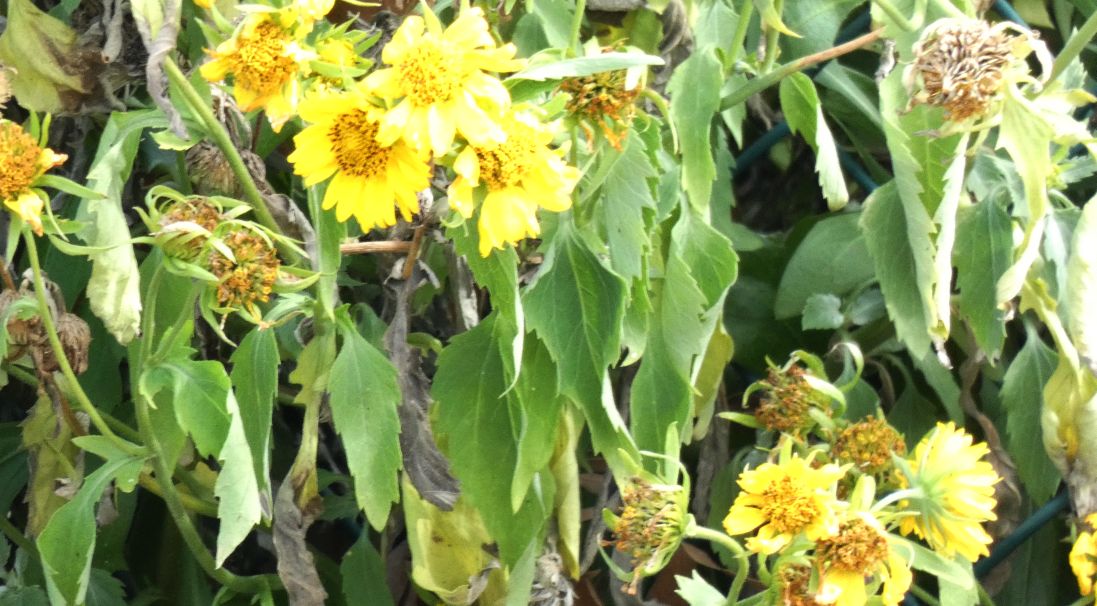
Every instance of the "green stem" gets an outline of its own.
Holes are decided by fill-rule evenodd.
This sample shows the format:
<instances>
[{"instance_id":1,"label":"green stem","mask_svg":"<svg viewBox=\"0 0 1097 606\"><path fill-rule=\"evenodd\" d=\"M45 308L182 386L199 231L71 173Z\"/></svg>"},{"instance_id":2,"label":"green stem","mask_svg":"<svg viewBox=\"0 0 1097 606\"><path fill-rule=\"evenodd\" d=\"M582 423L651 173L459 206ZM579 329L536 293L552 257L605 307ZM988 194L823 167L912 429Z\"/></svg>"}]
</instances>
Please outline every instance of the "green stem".
<instances>
[{"instance_id":1,"label":"green stem","mask_svg":"<svg viewBox=\"0 0 1097 606\"><path fill-rule=\"evenodd\" d=\"M30 556L37 558L38 552L35 544L4 515L0 517L0 530L8 539L26 552Z\"/></svg>"},{"instance_id":2,"label":"green stem","mask_svg":"<svg viewBox=\"0 0 1097 606\"><path fill-rule=\"evenodd\" d=\"M871 0L877 6L899 27L905 31L912 32L916 30L917 26L909 20L888 0Z\"/></svg>"},{"instance_id":3,"label":"green stem","mask_svg":"<svg viewBox=\"0 0 1097 606\"><path fill-rule=\"evenodd\" d=\"M770 72L749 81L743 86L724 98L720 104L719 111L725 111L743 102L752 96L776 84L793 73L799 72L814 65L848 53L861 48L879 39L883 31L882 27L848 42L820 52L800 58L779 67Z\"/></svg>"},{"instance_id":4,"label":"green stem","mask_svg":"<svg viewBox=\"0 0 1097 606\"><path fill-rule=\"evenodd\" d=\"M706 540L730 550L738 562L738 568L726 600L726 604L735 604L738 600L743 586L749 574L749 560L747 551L735 540L724 533L699 525L691 521L686 532L686 537Z\"/></svg>"},{"instance_id":5,"label":"green stem","mask_svg":"<svg viewBox=\"0 0 1097 606\"><path fill-rule=\"evenodd\" d=\"M779 45L780 32L775 28L770 27L766 31L766 46L764 62L760 72L765 74L771 71L776 62L779 50L778 43ZM784 0L775 0L773 4L775 11L779 17L783 12L783 8Z\"/></svg>"},{"instance_id":6,"label":"green stem","mask_svg":"<svg viewBox=\"0 0 1097 606\"><path fill-rule=\"evenodd\" d=\"M994 601L985 588L981 583L976 582L976 586L978 594L979 600L981 606L995 606Z\"/></svg>"},{"instance_id":7,"label":"green stem","mask_svg":"<svg viewBox=\"0 0 1097 606\"><path fill-rule=\"evenodd\" d=\"M190 108L203 124L216 145L220 148L243 189L244 196L250 204L256 217L262 225L272 232L281 234L282 230L275 220L244 161L224 126L217 120L212 111L191 84L171 57L164 57L164 67L169 80L180 91ZM280 253L288 262L295 263L301 259L298 253L284 243L277 242Z\"/></svg>"},{"instance_id":8,"label":"green stem","mask_svg":"<svg viewBox=\"0 0 1097 606\"><path fill-rule=\"evenodd\" d=\"M575 13L571 25L569 41L569 53L575 53L576 57L582 55L580 43L580 36L582 23L585 13L586 0L576 0Z\"/></svg>"},{"instance_id":9,"label":"green stem","mask_svg":"<svg viewBox=\"0 0 1097 606\"><path fill-rule=\"evenodd\" d=\"M39 314L50 344L61 371L81 411L88 415L89 419L99 432L125 453L139 456L143 454L142 449L119 437L111 428L91 401L79 382L68 360L61 343L51 311L46 298L46 289L42 273L35 240L28 228L24 227L23 234L31 266Z\"/></svg>"},{"instance_id":10,"label":"green stem","mask_svg":"<svg viewBox=\"0 0 1097 606\"><path fill-rule=\"evenodd\" d=\"M743 0L739 13L739 17L733 37L728 58L727 65L733 69L735 64L738 60L744 46L746 37L753 14L754 8L753 0Z\"/></svg>"},{"instance_id":11,"label":"green stem","mask_svg":"<svg viewBox=\"0 0 1097 606\"><path fill-rule=\"evenodd\" d=\"M914 594L917 598L930 606L940 606L940 601L927 591L916 585L912 584L909 589L910 593Z\"/></svg>"},{"instance_id":12,"label":"green stem","mask_svg":"<svg viewBox=\"0 0 1097 606\"><path fill-rule=\"evenodd\" d=\"M1062 50L1054 60L1049 82L1056 80L1064 71L1081 53L1097 33L1097 12L1093 13L1084 23L1081 28L1068 39Z\"/></svg>"}]
</instances>

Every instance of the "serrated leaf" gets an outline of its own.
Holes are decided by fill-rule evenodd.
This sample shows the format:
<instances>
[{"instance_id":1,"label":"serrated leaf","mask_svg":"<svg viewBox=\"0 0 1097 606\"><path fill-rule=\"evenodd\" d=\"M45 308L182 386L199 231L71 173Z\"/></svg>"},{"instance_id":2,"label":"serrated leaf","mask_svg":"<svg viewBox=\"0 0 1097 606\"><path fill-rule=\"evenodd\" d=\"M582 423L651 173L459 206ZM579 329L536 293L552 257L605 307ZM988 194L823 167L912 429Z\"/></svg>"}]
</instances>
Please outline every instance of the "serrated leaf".
<instances>
[{"instance_id":1,"label":"serrated leaf","mask_svg":"<svg viewBox=\"0 0 1097 606\"><path fill-rule=\"evenodd\" d=\"M230 417L227 408L230 386L229 378L220 362L214 361L197 361L186 359L173 359L147 368L141 381L142 387L151 398L164 389L169 389L173 396L173 406L178 425L194 439L195 446L203 456L212 456L220 453L229 431Z\"/></svg>"},{"instance_id":2,"label":"serrated leaf","mask_svg":"<svg viewBox=\"0 0 1097 606\"><path fill-rule=\"evenodd\" d=\"M332 367L329 381L330 403L334 424L346 450L348 467L353 477L356 499L374 530L381 530L387 522L391 505L399 499L398 473L403 463L399 442L400 426L397 408L401 402L401 394L397 383L396 372L388 358L374 347L352 327L343 322L340 332L344 341Z\"/></svg>"},{"instance_id":3,"label":"serrated leaf","mask_svg":"<svg viewBox=\"0 0 1097 606\"><path fill-rule=\"evenodd\" d=\"M1042 504L1052 496L1060 480L1059 472L1049 458L1041 442L1032 438L1041 433L1041 413L1044 387L1054 371L1058 360L1055 351L1042 343L1036 334L1032 334L1007 369L1000 394L1006 415L1007 447L1018 469L1018 474L1031 498L1038 504Z\"/></svg>"},{"instance_id":4,"label":"serrated leaf","mask_svg":"<svg viewBox=\"0 0 1097 606\"><path fill-rule=\"evenodd\" d=\"M121 581L114 577L107 571L97 568L93 568L90 574L85 606L126 606L125 589Z\"/></svg>"},{"instance_id":5,"label":"serrated leaf","mask_svg":"<svg viewBox=\"0 0 1097 606\"><path fill-rule=\"evenodd\" d=\"M690 606L721 606L726 603L727 599L721 592L709 584L694 570L690 577L675 575L679 587L674 591Z\"/></svg>"},{"instance_id":6,"label":"serrated leaf","mask_svg":"<svg viewBox=\"0 0 1097 606\"><path fill-rule=\"evenodd\" d=\"M814 225L792 255L782 275L774 307L775 315L779 320L800 315L811 295L828 293L843 296L873 278L875 271L864 237L858 227L859 213L844 213L826 218Z\"/></svg>"},{"instance_id":7,"label":"serrated leaf","mask_svg":"<svg viewBox=\"0 0 1097 606\"><path fill-rule=\"evenodd\" d=\"M520 374L514 386L514 401L519 405L517 430L518 448L516 464L511 490L511 505L514 510L519 508L537 474L549 464L555 450L557 428L563 403L557 392L556 368L546 347L537 338L530 338L524 350Z\"/></svg>"},{"instance_id":8,"label":"serrated leaf","mask_svg":"<svg viewBox=\"0 0 1097 606\"><path fill-rule=\"evenodd\" d=\"M366 604L381 606L393 606L394 600L386 582L385 563L370 541L370 533L363 532L355 543L345 554L340 565L340 574L342 578L342 592L347 605Z\"/></svg>"},{"instance_id":9,"label":"serrated leaf","mask_svg":"<svg viewBox=\"0 0 1097 606\"><path fill-rule=\"evenodd\" d=\"M1005 338L1004 312L998 307L995 295L995 285L1010 263L1012 247L1012 232L1009 216L995 197L961 210L957 231L957 239L953 257L957 272L957 283L960 293L958 305L959 312L967 318L977 342L991 361L997 360Z\"/></svg>"},{"instance_id":10,"label":"serrated leaf","mask_svg":"<svg viewBox=\"0 0 1097 606\"><path fill-rule=\"evenodd\" d=\"M1065 289L1065 301L1068 331L1077 349L1082 362L1088 366L1091 372L1097 375L1097 317L1093 317L1097 309L1097 203L1092 200L1085 206L1074 233L1070 256L1067 265L1067 283L1069 287Z\"/></svg>"},{"instance_id":11,"label":"serrated leaf","mask_svg":"<svg viewBox=\"0 0 1097 606\"><path fill-rule=\"evenodd\" d=\"M513 475L518 460L518 442L515 430L521 424L516 415L518 406L507 400L518 396L507 393L508 380L504 372L503 350L507 347L494 332L497 315L492 314L473 329L455 337L439 356L431 393L438 403L436 433L445 439L454 473L461 482L463 493L480 513L489 532L499 545L501 559L511 565L519 559L529 543L537 537L550 511L551 491L543 483L541 495L529 490L519 508L513 508L511 500Z\"/></svg>"},{"instance_id":12,"label":"serrated leaf","mask_svg":"<svg viewBox=\"0 0 1097 606\"><path fill-rule=\"evenodd\" d=\"M783 61L808 55L828 49L835 43L841 26L853 9L862 4L859 0L817 0L808 2L785 2L782 18L789 28L798 33L800 37L783 37L780 41Z\"/></svg>"},{"instance_id":13,"label":"serrated leaf","mask_svg":"<svg viewBox=\"0 0 1097 606\"><path fill-rule=\"evenodd\" d=\"M831 211L841 210L848 202L849 196L839 162L837 148L830 130L825 121L817 91L811 79L802 73L795 73L781 81L779 89L781 106L791 130L802 135L816 153L815 169L819 177L819 184Z\"/></svg>"},{"instance_id":14,"label":"serrated leaf","mask_svg":"<svg viewBox=\"0 0 1097 606\"><path fill-rule=\"evenodd\" d=\"M597 215L602 228L605 232L611 266L616 273L628 281L641 276L643 268L643 260L650 248L650 218L644 215L654 215L655 202L648 179L655 176L656 172L646 152L643 140L634 132L628 136L621 152L603 154L603 161L611 164L603 182L601 193L597 198Z\"/></svg>"},{"instance_id":15,"label":"serrated leaf","mask_svg":"<svg viewBox=\"0 0 1097 606\"><path fill-rule=\"evenodd\" d=\"M711 121L719 107L720 99L719 94L723 79L721 65L711 50L694 53L675 69L667 89L671 97L670 117L679 133L689 133L680 140L682 184L692 205L701 212L707 211L712 189L712 183L716 176L716 170L711 148Z\"/></svg>"},{"instance_id":16,"label":"serrated leaf","mask_svg":"<svg viewBox=\"0 0 1097 606\"><path fill-rule=\"evenodd\" d=\"M810 297L805 305L801 322L803 330L833 330L841 327L844 320L841 308L842 300L831 294L815 294Z\"/></svg>"},{"instance_id":17,"label":"serrated leaf","mask_svg":"<svg viewBox=\"0 0 1097 606\"><path fill-rule=\"evenodd\" d=\"M230 376L236 395L245 437L251 454L255 475L259 483L259 489L263 497L265 516L270 517L272 503L270 480L270 455L273 406L277 394L279 361L278 347L274 331L267 329L253 329L244 337L231 357L232 369Z\"/></svg>"},{"instance_id":18,"label":"serrated leaf","mask_svg":"<svg viewBox=\"0 0 1097 606\"><path fill-rule=\"evenodd\" d=\"M252 529L263 517L263 504L251 450L246 436L239 406L232 391L228 391L225 405L230 421L224 444L217 457L223 464L214 486L214 494L218 501L218 518L220 522L216 547L216 565L220 568L235 549L250 533Z\"/></svg>"},{"instance_id":19,"label":"serrated leaf","mask_svg":"<svg viewBox=\"0 0 1097 606\"><path fill-rule=\"evenodd\" d=\"M933 246L928 237L933 225L921 204L912 207L900 199L894 179L876 190L866 201L860 224L881 285L889 315L895 324L897 335L917 357L929 352L931 331L937 322L932 298L933 280Z\"/></svg>"}]
</instances>

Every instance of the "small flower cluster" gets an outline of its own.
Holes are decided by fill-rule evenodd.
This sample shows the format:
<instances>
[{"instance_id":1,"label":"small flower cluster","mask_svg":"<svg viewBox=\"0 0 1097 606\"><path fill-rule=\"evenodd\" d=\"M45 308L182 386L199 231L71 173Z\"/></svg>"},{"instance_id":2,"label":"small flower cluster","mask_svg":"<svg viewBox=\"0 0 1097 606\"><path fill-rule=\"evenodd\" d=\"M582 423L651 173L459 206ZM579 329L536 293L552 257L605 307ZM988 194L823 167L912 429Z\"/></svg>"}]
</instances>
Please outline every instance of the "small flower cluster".
<instances>
[{"instance_id":1,"label":"small flower cluster","mask_svg":"<svg viewBox=\"0 0 1097 606\"><path fill-rule=\"evenodd\" d=\"M275 129L296 114L308 125L294 139L296 150L288 157L308 187L327 183L322 205L343 222L354 216L363 231L395 225L398 213L406 221L420 212L419 193L430 188L433 163L451 166L456 176L448 190L450 206L466 220L477 213L481 255L540 234L537 210L563 211L571 207L571 193L580 175L552 145L555 130L534 108L513 106L508 92L496 74L516 71L523 66L512 44L497 45L480 8L464 8L448 28L426 7L422 16L408 16L381 52L381 66L367 75L357 48L347 42L345 28L336 28L310 45L314 22L325 7L315 7L304 20L305 6L250 13L231 38L222 43L201 71L208 80L219 81L232 74L235 98L242 109L264 108Z\"/></svg>"},{"instance_id":2,"label":"small flower cluster","mask_svg":"<svg viewBox=\"0 0 1097 606\"><path fill-rule=\"evenodd\" d=\"M613 148L619 151L636 112L635 102L642 90L640 86L628 82L628 74L626 70L617 70L562 80L559 89L570 95L566 105L567 112L578 118L589 140L593 140L595 136L591 126L597 127Z\"/></svg>"},{"instance_id":3,"label":"small flower cluster","mask_svg":"<svg viewBox=\"0 0 1097 606\"><path fill-rule=\"evenodd\" d=\"M45 147L45 132L38 138L33 137L18 124L0 118L0 199L6 208L24 221L40 236L43 232L41 217L49 197L39 189L40 180L48 170L64 163L68 157L63 154L58 154Z\"/></svg>"}]
</instances>

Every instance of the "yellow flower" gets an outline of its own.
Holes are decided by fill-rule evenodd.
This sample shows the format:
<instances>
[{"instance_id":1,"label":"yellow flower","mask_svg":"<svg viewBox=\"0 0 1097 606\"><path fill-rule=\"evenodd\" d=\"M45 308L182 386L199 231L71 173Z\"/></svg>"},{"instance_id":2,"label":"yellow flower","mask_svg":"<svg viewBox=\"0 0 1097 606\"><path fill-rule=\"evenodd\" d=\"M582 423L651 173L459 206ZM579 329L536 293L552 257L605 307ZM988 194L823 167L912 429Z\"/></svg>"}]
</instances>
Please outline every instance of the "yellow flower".
<instances>
[{"instance_id":1,"label":"yellow flower","mask_svg":"<svg viewBox=\"0 0 1097 606\"><path fill-rule=\"evenodd\" d=\"M804 532L809 539L819 540L832 535L839 529L836 515L837 501L834 495L835 485L845 472L838 466L831 463L815 469L808 460L794 456L777 464L765 462L756 469L742 472L738 481L741 490L723 523L728 535L741 535L759 528L757 535L747 540L746 547L752 551L769 555L778 552L796 536Z\"/></svg>"},{"instance_id":2,"label":"yellow flower","mask_svg":"<svg viewBox=\"0 0 1097 606\"><path fill-rule=\"evenodd\" d=\"M982 522L996 520L994 486L1000 479L989 462L982 460L990 451L985 443L973 444L973 437L950 422L940 423L919 442L910 458L900 467L905 485L913 489L915 496L900 502L900 506L917 515L902 518L900 529L904 535L913 533L926 540L933 549L949 557L958 553L970 561L989 553L987 547L993 540L982 527Z\"/></svg>"},{"instance_id":3,"label":"yellow flower","mask_svg":"<svg viewBox=\"0 0 1097 606\"><path fill-rule=\"evenodd\" d=\"M428 188L431 169L423 157L401 140L384 147L376 138L383 109L370 104L359 92L334 94L321 94L305 100L300 107L302 119L312 124L293 138L297 149L289 156L296 174L303 176L306 186L312 186L334 176L328 186L323 201L323 209L335 208L338 221L346 221L352 214L364 230L396 224L395 210L397 206L406 221L419 211L417 192Z\"/></svg>"},{"instance_id":4,"label":"yellow flower","mask_svg":"<svg viewBox=\"0 0 1097 606\"><path fill-rule=\"evenodd\" d=\"M306 23L324 19L334 6L336 0L296 0L295 5L302 18Z\"/></svg>"},{"instance_id":5,"label":"yellow flower","mask_svg":"<svg viewBox=\"0 0 1097 606\"><path fill-rule=\"evenodd\" d=\"M487 192L480 210L479 227L481 255L486 257L493 248L503 248L508 243L516 244L524 238L538 236L540 229L536 214L539 207L556 212L567 210L571 205L571 193L580 176L577 169L566 164L561 157L562 152L548 148L553 136L551 128L539 122L529 111L510 111L499 121L507 138L501 143L482 146L471 144L464 148L453 163L457 177L449 189L449 201L465 218L471 217L474 207L474 188L481 183L485 185Z\"/></svg>"},{"instance_id":6,"label":"yellow flower","mask_svg":"<svg viewBox=\"0 0 1097 606\"><path fill-rule=\"evenodd\" d=\"M41 217L46 201L44 195L34 188L35 183L46 171L63 163L68 157L63 154L58 154L47 148L42 147L16 123L6 120L0 119L0 199L7 208L28 223L37 235L42 235L43 229Z\"/></svg>"},{"instance_id":7,"label":"yellow flower","mask_svg":"<svg viewBox=\"0 0 1097 606\"><path fill-rule=\"evenodd\" d=\"M424 17L408 16L382 51L382 61L391 67L374 71L364 82L375 94L391 102L399 100L384 117L380 137L384 145L403 137L418 149L431 149L437 157L448 151L457 133L475 145L485 145L501 142L505 135L492 117L510 105L509 93L498 79L483 72L505 72L518 70L523 63L513 58L516 50L512 43L497 48L479 7L462 11L461 15L444 31L435 14L426 9Z\"/></svg>"},{"instance_id":8,"label":"yellow flower","mask_svg":"<svg viewBox=\"0 0 1097 606\"><path fill-rule=\"evenodd\" d=\"M1077 579L1080 593L1084 596L1092 594L1094 578L1097 574L1097 542L1092 531L1084 531L1079 534L1069 554L1069 563ZM1085 523L1092 529L1097 524L1097 512L1086 517Z\"/></svg>"},{"instance_id":9,"label":"yellow flower","mask_svg":"<svg viewBox=\"0 0 1097 606\"><path fill-rule=\"evenodd\" d=\"M911 583L912 577L908 564L891 543L886 532L877 519L868 513L861 512L847 516L841 523L835 536L820 540L816 547L817 564L820 568L820 585L815 599L822 604L835 604L839 606L864 606L868 596L866 588L869 581L879 577L883 582L882 600L886 606L895 606L901 602Z\"/></svg>"},{"instance_id":10,"label":"yellow flower","mask_svg":"<svg viewBox=\"0 0 1097 606\"><path fill-rule=\"evenodd\" d=\"M272 128L277 132L295 114L300 92L299 76L301 69L299 63L312 55L299 47L294 37L293 27L297 20L296 12L290 9L276 12L253 13L247 16L235 34L210 53L213 59L202 66L200 70L203 77L210 82L223 81L230 73L233 78L233 95L241 110L248 111L260 108L265 109Z\"/></svg>"},{"instance_id":11,"label":"yellow flower","mask_svg":"<svg viewBox=\"0 0 1097 606\"><path fill-rule=\"evenodd\" d=\"M214 4L214 0L194 0L194 4L199 7L207 10L212 8Z\"/></svg>"}]
</instances>

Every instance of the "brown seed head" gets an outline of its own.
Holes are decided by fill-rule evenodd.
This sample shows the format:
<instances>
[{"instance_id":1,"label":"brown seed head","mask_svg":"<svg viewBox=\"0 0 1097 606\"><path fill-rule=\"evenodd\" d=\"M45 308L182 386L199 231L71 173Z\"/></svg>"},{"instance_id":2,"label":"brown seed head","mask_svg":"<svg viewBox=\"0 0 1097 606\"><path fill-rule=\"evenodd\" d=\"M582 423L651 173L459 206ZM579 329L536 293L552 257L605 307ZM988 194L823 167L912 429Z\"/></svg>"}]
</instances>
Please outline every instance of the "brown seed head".
<instances>
[{"instance_id":1,"label":"brown seed head","mask_svg":"<svg viewBox=\"0 0 1097 606\"><path fill-rule=\"evenodd\" d=\"M280 263L274 248L267 240L250 229L241 228L230 232L223 238L224 242L233 253L235 261L226 257L216 250L211 253L208 261L209 269L219 280L216 293L218 302L222 307L234 309L253 309L256 302L264 302L268 301L278 274Z\"/></svg>"},{"instance_id":2,"label":"brown seed head","mask_svg":"<svg viewBox=\"0 0 1097 606\"><path fill-rule=\"evenodd\" d=\"M874 417L867 417L861 421L853 424L842 430L833 444L832 452L840 463L852 463L862 472L872 474L880 474L892 469L892 453L903 457L906 453L906 445L901 435L884 420Z\"/></svg>"},{"instance_id":3,"label":"brown seed head","mask_svg":"<svg viewBox=\"0 0 1097 606\"><path fill-rule=\"evenodd\" d=\"M829 405L804 381L804 369L794 365L783 371L771 368L763 388L764 394L755 413L757 420L769 430L794 434L802 433L812 425L813 421L808 413L813 406L829 413Z\"/></svg>"}]
</instances>

